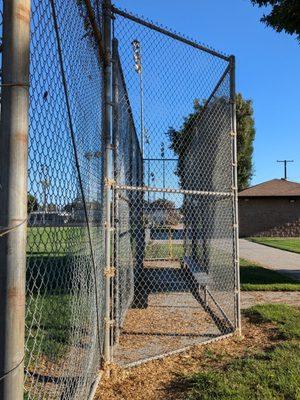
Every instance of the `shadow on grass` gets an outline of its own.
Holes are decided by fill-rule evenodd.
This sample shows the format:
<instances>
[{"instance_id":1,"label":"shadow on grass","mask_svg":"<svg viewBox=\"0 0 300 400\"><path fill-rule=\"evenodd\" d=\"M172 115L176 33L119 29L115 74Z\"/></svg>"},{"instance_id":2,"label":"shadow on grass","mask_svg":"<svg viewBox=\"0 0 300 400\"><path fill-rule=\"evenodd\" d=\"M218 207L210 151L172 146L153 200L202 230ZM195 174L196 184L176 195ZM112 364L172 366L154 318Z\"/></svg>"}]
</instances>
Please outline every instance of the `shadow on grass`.
<instances>
[{"instance_id":1,"label":"shadow on grass","mask_svg":"<svg viewBox=\"0 0 300 400\"><path fill-rule=\"evenodd\" d=\"M240 275L241 289L247 291L255 290L262 291L300 291L300 283L286 276L282 275L275 271L268 269L262 267L254 264L249 261L245 260L240 260Z\"/></svg>"}]
</instances>

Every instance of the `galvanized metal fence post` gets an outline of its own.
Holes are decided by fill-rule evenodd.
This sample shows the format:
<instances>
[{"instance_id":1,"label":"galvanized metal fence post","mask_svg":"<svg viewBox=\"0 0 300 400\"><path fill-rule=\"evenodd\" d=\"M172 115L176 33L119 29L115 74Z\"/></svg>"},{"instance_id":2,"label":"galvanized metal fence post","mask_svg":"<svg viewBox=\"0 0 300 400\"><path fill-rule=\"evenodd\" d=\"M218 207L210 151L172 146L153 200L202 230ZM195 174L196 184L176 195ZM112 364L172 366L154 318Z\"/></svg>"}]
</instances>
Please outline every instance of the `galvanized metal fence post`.
<instances>
[{"instance_id":1,"label":"galvanized metal fence post","mask_svg":"<svg viewBox=\"0 0 300 400\"><path fill-rule=\"evenodd\" d=\"M23 375L25 316L25 280L26 258L27 204L27 160L29 85L29 48L30 26L30 0L12 0L4 1L3 18L3 36L1 112L0 149L0 227L1 231L0 244L0 399L11 400L23 400Z\"/></svg>"},{"instance_id":2,"label":"galvanized metal fence post","mask_svg":"<svg viewBox=\"0 0 300 400\"><path fill-rule=\"evenodd\" d=\"M106 363L111 362L111 345L112 321L111 316L112 306L111 302L112 288L112 279L114 272L111 263L111 218L112 196L113 175L112 170L112 147L111 140L112 118L112 70L111 47L111 0L104 0L103 5L103 31L104 53L104 112L103 116L104 140L104 215L105 237L105 326L104 349L104 358Z\"/></svg>"},{"instance_id":3,"label":"galvanized metal fence post","mask_svg":"<svg viewBox=\"0 0 300 400\"><path fill-rule=\"evenodd\" d=\"M238 214L238 190L237 167L237 140L236 117L235 78L235 57L232 55L230 58L230 89L231 111L231 134L232 146L232 171L233 193L233 222L234 238L233 243L234 247L235 269L235 297L236 319L236 327L240 335L241 333L241 325L240 302L240 282L239 259L239 237Z\"/></svg>"},{"instance_id":4,"label":"galvanized metal fence post","mask_svg":"<svg viewBox=\"0 0 300 400\"><path fill-rule=\"evenodd\" d=\"M119 161L118 159L119 143L118 108L119 93L118 88L119 69L118 50L118 41L114 38L112 41L112 48L113 68L112 75L113 97L113 112L112 131L113 153L113 172L114 180L117 184L119 180ZM114 310L114 317L116 321L113 340L117 342L119 337L120 308L119 307L119 225L119 192L116 187L113 192L113 214L112 221L114 230L113 251L113 264L115 273L113 293L114 291L114 302L113 306Z\"/></svg>"}]
</instances>

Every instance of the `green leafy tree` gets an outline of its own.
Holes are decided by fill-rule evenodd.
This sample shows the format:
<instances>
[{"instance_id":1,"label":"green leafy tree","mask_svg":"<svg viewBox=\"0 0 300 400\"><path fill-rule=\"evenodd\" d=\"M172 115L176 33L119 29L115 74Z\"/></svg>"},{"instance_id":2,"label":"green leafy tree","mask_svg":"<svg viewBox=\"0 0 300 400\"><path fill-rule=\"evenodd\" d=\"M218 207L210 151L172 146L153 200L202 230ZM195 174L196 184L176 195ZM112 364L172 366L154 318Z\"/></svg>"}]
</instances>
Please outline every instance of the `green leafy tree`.
<instances>
[{"instance_id":1,"label":"green leafy tree","mask_svg":"<svg viewBox=\"0 0 300 400\"><path fill-rule=\"evenodd\" d=\"M255 136L252 101L243 99L242 94L237 94L236 99L237 138L238 165L237 169L238 177L238 188L241 190L249 186L253 172L253 163L252 159L253 153L253 143ZM171 127L167 133L171 144L170 148L178 155L177 175L179 176L181 186L185 189L186 183L186 178L184 172L185 167L184 162L185 155L191 143L193 135L193 127L199 123L205 102L201 103L196 99L194 102L194 112L185 118L182 128L179 131ZM217 102L221 103L225 99L220 98Z\"/></svg>"},{"instance_id":2,"label":"green leafy tree","mask_svg":"<svg viewBox=\"0 0 300 400\"><path fill-rule=\"evenodd\" d=\"M271 10L269 14L264 14L260 20L268 26L270 26L278 32L284 31L289 34L296 34L299 41L300 41L300 0L250 0L254 5L258 5L259 7L266 6L271 6Z\"/></svg>"},{"instance_id":3,"label":"green leafy tree","mask_svg":"<svg viewBox=\"0 0 300 400\"><path fill-rule=\"evenodd\" d=\"M236 96L236 110L237 132L237 148L238 164L237 168L238 180L238 186L239 190L243 190L249 186L251 179L253 175L253 143L255 136L255 131L253 113L252 101L243 99L242 95L239 92Z\"/></svg>"}]
</instances>

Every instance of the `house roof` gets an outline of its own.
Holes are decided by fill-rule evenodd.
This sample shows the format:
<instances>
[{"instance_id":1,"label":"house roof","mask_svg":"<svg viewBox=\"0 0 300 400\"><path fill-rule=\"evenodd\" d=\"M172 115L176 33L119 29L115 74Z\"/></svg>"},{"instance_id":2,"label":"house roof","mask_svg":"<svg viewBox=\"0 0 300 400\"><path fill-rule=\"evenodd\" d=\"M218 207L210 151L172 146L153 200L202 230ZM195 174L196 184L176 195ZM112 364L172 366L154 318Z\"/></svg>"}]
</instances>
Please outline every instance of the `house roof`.
<instances>
[{"instance_id":1,"label":"house roof","mask_svg":"<svg viewBox=\"0 0 300 400\"><path fill-rule=\"evenodd\" d=\"M244 190L239 193L239 197L295 197L300 196L300 183L290 181L282 179L273 179L248 188Z\"/></svg>"}]
</instances>

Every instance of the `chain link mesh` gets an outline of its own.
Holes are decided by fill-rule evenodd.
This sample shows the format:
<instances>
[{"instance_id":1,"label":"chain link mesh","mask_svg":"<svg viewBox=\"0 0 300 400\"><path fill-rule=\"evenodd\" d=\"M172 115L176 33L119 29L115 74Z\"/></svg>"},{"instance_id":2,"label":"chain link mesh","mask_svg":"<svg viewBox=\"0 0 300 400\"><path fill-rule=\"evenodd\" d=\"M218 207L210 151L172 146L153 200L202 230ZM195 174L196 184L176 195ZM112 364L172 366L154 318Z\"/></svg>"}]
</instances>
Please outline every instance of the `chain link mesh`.
<instances>
[{"instance_id":1,"label":"chain link mesh","mask_svg":"<svg viewBox=\"0 0 300 400\"><path fill-rule=\"evenodd\" d=\"M31 29L29 163L28 246L26 294L26 368L25 391L30 399L54 398L73 399L86 399L99 370L103 345L104 309L102 202L102 110L102 68L100 63L98 45L95 41L84 1L68 2L57 0L36 1L32 0ZM93 2L95 16L101 3Z\"/></svg>"},{"instance_id":2,"label":"chain link mesh","mask_svg":"<svg viewBox=\"0 0 300 400\"><path fill-rule=\"evenodd\" d=\"M31 0L31 12L28 207L26 298L25 399L88 399L104 361L113 361L122 366L132 365L168 354L233 333L239 326L237 257L236 170L233 70L230 57L217 53L171 31L114 8L102 14L102 1ZM111 99L106 98L103 32L105 18L110 18L113 36L111 46L112 88ZM111 143L105 143L109 134L105 131L108 106L112 109ZM111 348L113 357L106 359L106 344ZM112 152L112 162L105 163Z\"/></svg>"},{"instance_id":3,"label":"chain link mesh","mask_svg":"<svg viewBox=\"0 0 300 400\"><path fill-rule=\"evenodd\" d=\"M232 332L237 328L236 271L234 226L235 216L233 151L233 114L230 85L230 59L223 55L219 57L196 46L190 45L188 40L174 35L124 12L115 9L113 31L118 50L113 59L120 69L114 73L122 77L122 87L115 85L116 129L120 145L115 148L116 158L121 160L121 173L115 176L119 206L118 229L115 233L115 241L124 243L116 249L115 268L121 275L125 267L131 280L125 279L118 287L119 308L123 310L121 323L117 325L114 350L115 361L122 365L131 365L188 347ZM130 160L139 160L143 156L142 177L137 181L132 178L135 169ZM133 156L134 147L128 137L129 132L139 139L139 147ZM139 241L139 251L134 250ZM133 221L131 215L137 216Z\"/></svg>"},{"instance_id":4,"label":"chain link mesh","mask_svg":"<svg viewBox=\"0 0 300 400\"><path fill-rule=\"evenodd\" d=\"M141 202L143 198L143 192L121 191L115 188L114 195L114 226L115 230L114 241L114 265L116 272L115 291L116 289L115 317L118 329L122 326L126 312L133 301L134 293L134 277L135 261L140 259L144 251L144 233L135 230L143 224L143 216L142 209L137 209L134 206L135 202ZM114 75L114 101L116 106L113 121L114 165L114 180L120 184L139 187L143 185L143 163L140 145L135 126L124 77L118 53L117 44L115 41L113 47L114 67L113 71Z\"/></svg>"}]
</instances>

